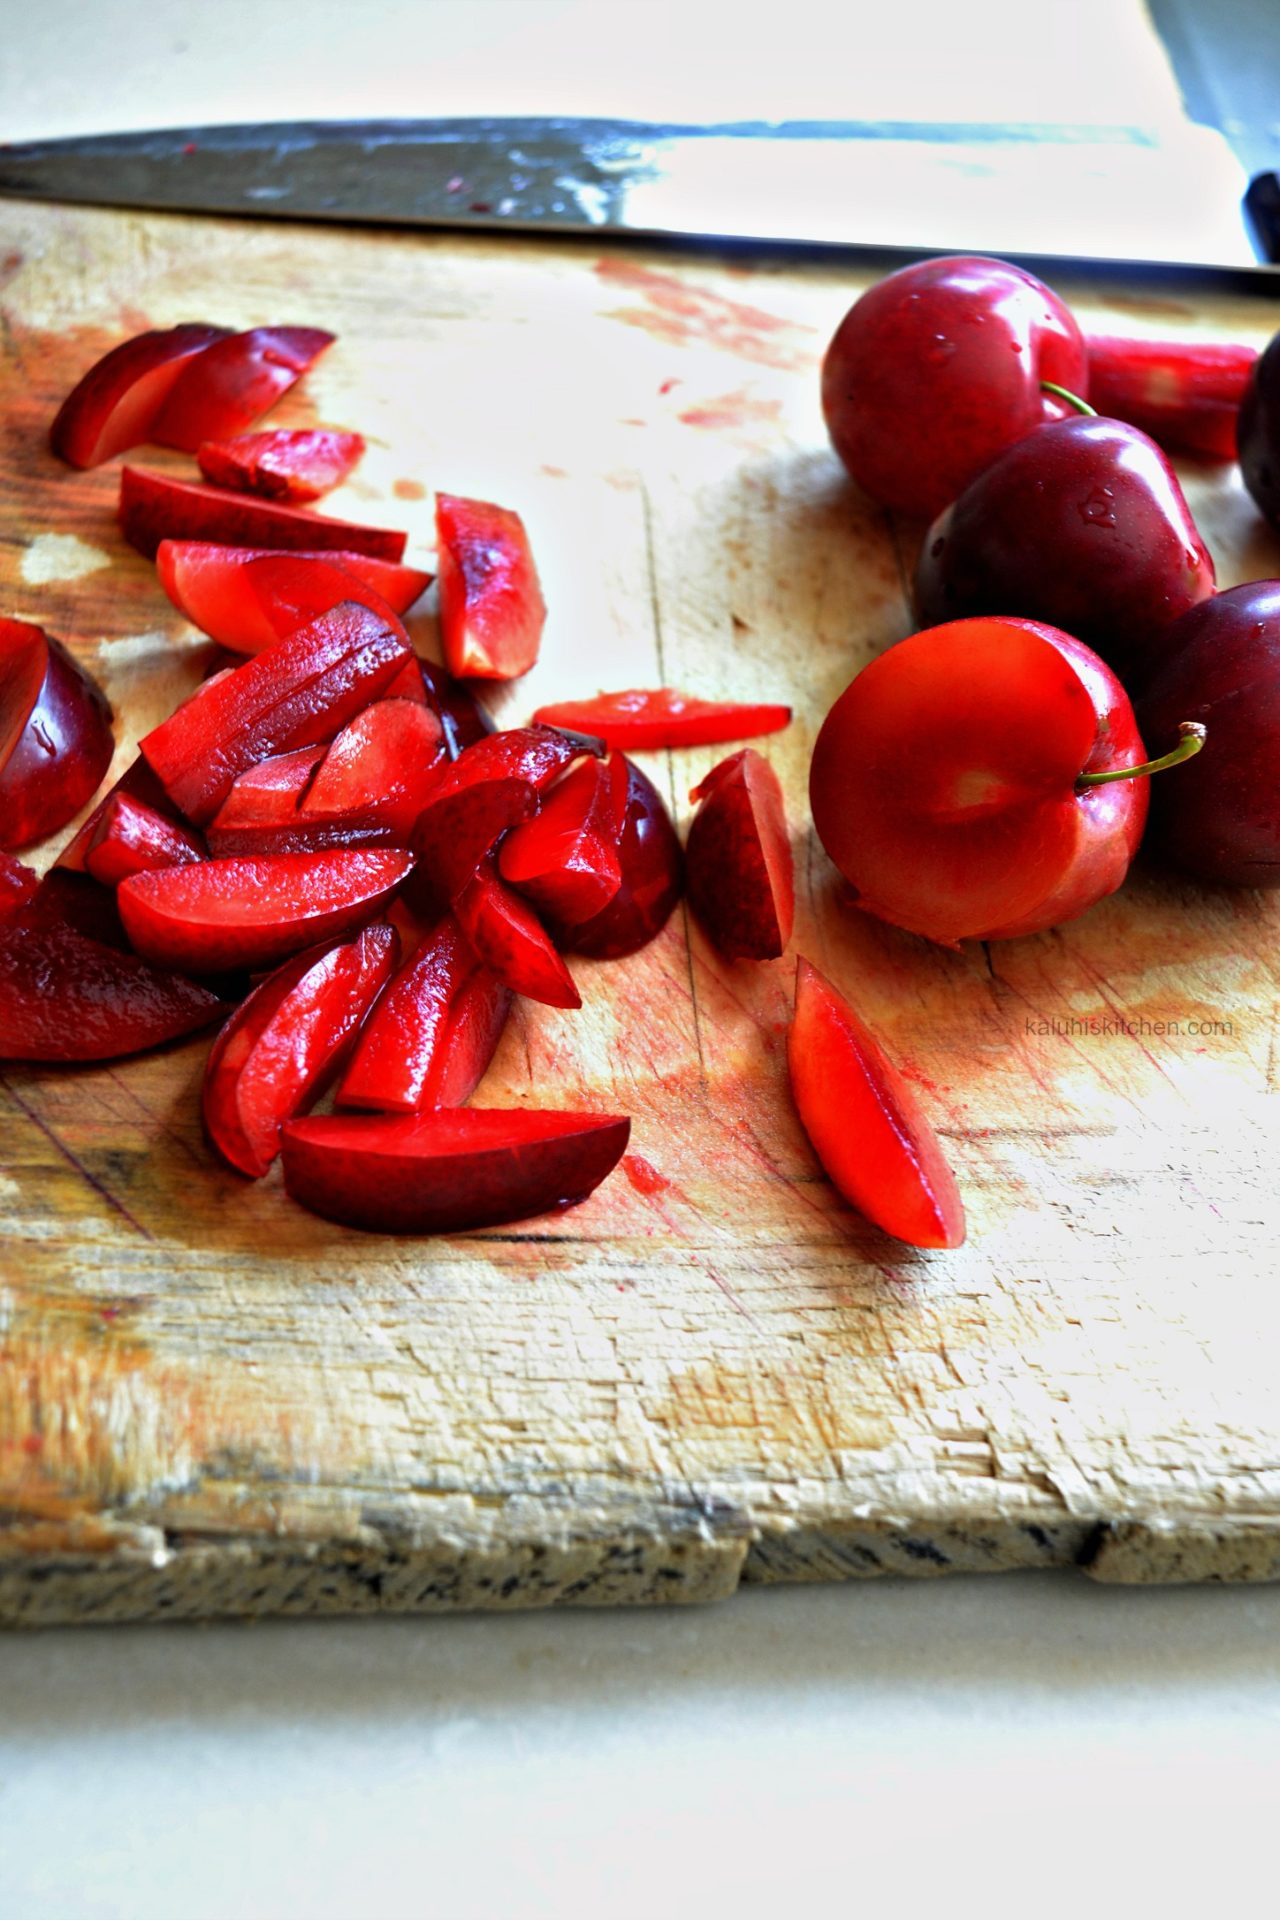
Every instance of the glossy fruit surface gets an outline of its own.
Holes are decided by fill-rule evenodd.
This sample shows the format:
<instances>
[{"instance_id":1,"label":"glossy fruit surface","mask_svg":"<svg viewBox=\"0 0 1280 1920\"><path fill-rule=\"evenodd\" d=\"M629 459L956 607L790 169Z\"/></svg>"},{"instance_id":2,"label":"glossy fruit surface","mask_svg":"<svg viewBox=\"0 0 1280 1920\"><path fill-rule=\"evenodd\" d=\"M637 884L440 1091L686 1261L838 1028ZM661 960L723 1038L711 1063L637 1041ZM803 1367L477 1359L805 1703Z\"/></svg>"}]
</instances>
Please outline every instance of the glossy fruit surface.
<instances>
[{"instance_id":1,"label":"glossy fruit surface","mask_svg":"<svg viewBox=\"0 0 1280 1920\"><path fill-rule=\"evenodd\" d=\"M67 823L94 793L111 762L114 745L110 707L99 689L59 641L29 622L0 618L0 849L14 851L34 844Z\"/></svg>"},{"instance_id":2,"label":"glossy fruit surface","mask_svg":"<svg viewBox=\"0 0 1280 1920\"><path fill-rule=\"evenodd\" d=\"M407 845L417 819L430 797L442 768L448 765L442 725L436 713L424 704L404 699L381 698L368 704L336 735L302 795L298 808L302 819L384 828L394 844Z\"/></svg>"},{"instance_id":3,"label":"glossy fruit surface","mask_svg":"<svg viewBox=\"0 0 1280 1920\"><path fill-rule=\"evenodd\" d=\"M592 699L554 703L536 710L535 721L598 737L608 745L626 751L689 747L744 739L778 731L789 724L792 710L786 705L705 700L665 688L603 693Z\"/></svg>"},{"instance_id":4,"label":"glossy fruit surface","mask_svg":"<svg viewBox=\"0 0 1280 1920\"><path fill-rule=\"evenodd\" d=\"M1258 354L1251 346L1195 340L1154 340L1090 334L1086 340L1089 370L1088 399L1098 414L1126 422L1142 429L1167 451L1187 451L1220 460L1236 459L1238 415Z\"/></svg>"},{"instance_id":5,"label":"glossy fruit surface","mask_svg":"<svg viewBox=\"0 0 1280 1920\"><path fill-rule=\"evenodd\" d=\"M226 1002L192 979L155 967L139 956L93 938L67 925L39 924L38 915L26 920L27 910L0 922L0 1059L62 1061L110 1059L150 1048L208 1025L226 1012Z\"/></svg>"},{"instance_id":6,"label":"glossy fruit surface","mask_svg":"<svg viewBox=\"0 0 1280 1920\"><path fill-rule=\"evenodd\" d=\"M958 1247L965 1238L964 1212L956 1184L938 1140L913 1091L849 1003L818 970L803 958L798 961L794 1015L788 1037L788 1070L797 1111L817 1155L837 1190L873 1223L908 1244L927 1249Z\"/></svg>"},{"instance_id":7,"label":"glossy fruit surface","mask_svg":"<svg viewBox=\"0 0 1280 1920\"><path fill-rule=\"evenodd\" d=\"M488 734L470 745L442 775L434 796L440 800L471 785L498 779L519 779L540 791L549 785L575 760L586 754L604 754L602 742L547 726L535 725Z\"/></svg>"},{"instance_id":8,"label":"glossy fruit surface","mask_svg":"<svg viewBox=\"0 0 1280 1920\"><path fill-rule=\"evenodd\" d=\"M946 944L1039 931L1077 915L1122 884L1146 819L1149 780L1143 778L1076 790L1081 774L1142 764L1146 758L1127 696L1110 670L1083 644L1053 628L1020 620L989 618L958 622L913 634L870 663L836 702L820 731L811 766L810 793L815 829L865 911Z\"/></svg>"},{"instance_id":9,"label":"glossy fruit surface","mask_svg":"<svg viewBox=\"0 0 1280 1920\"><path fill-rule=\"evenodd\" d=\"M569 769L548 792L536 817L514 827L503 840L498 861L500 876L523 892L550 921L578 925L602 911L617 894L622 882L619 850L629 796L627 762L616 753L603 760L585 759Z\"/></svg>"},{"instance_id":10,"label":"glossy fruit surface","mask_svg":"<svg viewBox=\"0 0 1280 1920\"><path fill-rule=\"evenodd\" d=\"M85 851L84 868L98 882L113 887L133 873L166 866L190 864L205 857L205 849L192 832L154 808L124 792L114 793L97 813L94 828Z\"/></svg>"},{"instance_id":11,"label":"glossy fruit surface","mask_svg":"<svg viewBox=\"0 0 1280 1920\"><path fill-rule=\"evenodd\" d=\"M385 989L362 1033L337 1094L339 1105L406 1112L463 1103L479 1083L497 1045L511 1004L511 991L480 963L453 915L446 915L430 932Z\"/></svg>"},{"instance_id":12,"label":"glossy fruit surface","mask_svg":"<svg viewBox=\"0 0 1280 1920\"><path fill-rule=\"evenodd\" d=\"M474 782L439 797L432 793L417 818L410 842L419 860L408 892L415 909L428 917L445 912L476 874L507 830L538 813L538 793L530 782L511 777Z\"/></svg>"},{"instance_id":13,"label":"glossy fruit surface","mask_svg":"<svg viewBox=\"0 0 1280 1920\"><path fill-rule=\"evenodd\" d=\"M253 656L228 674L203 683L166 721L142 738L140 749L180 811L199 826L211 820L227 799L236 776L266 758L330 740L367 702L380 694L411 657L400 623L347 602Z\"/></svg>"},{"instance_id":14,"label":"glossy fruit surface","mask_svg":"<svg viewBox=\"0 0 1280 1920\"><path fill-rule=\"evenodd\" d=\"M309 853L222 859L138 874L120 884L117 895L121 917L134 950L158 964L200 973L267 969L307 946L349 932L375 918L390 901L412 866L412 855L395 849L343 849Z\"/></svg>"},{"instance_id":15,"label":"glossy fruit surface","mask_svg":"<svg viewBox=\"0 0 1280 1920\"><path fill-rule=\"evenodd\" d=\"M528 672L537 658L547 611L525 526L517 512L486 502L438 493L436 505L441 641L447 668L456 676L506 680Z\"/></svg>"},{"instance_id":16,"label":"glossy fruit surface","mask_svg":"<svg viewBox=\"0 0 1280 1920\"><path fill-rule=\"evenodd\" d=\"M670 813L655 786L635 764L627 760L628 789L624 821L616 852L622 876L619 889L604 909L578 925L556 924L553 930L562 950L601 959L619 958L641 949L663 929L683 890L683 855Z\"/></svg>"},{"instance_id":17,"label":"glossy fruit surface","mask_svg":"<svg viewBox=\"0 0 1280 1920\"><path fill-rule=\"evenodd\" d=\"M581 996L553 942L528 903L499 878L491 860L485 862L454 901L454 909L463 932L479 959L513 992L555 1008L575 1009L581 1006Z\"/></svg>"},{"instance_id":18,"label":"glossy fruit surface","mask_svg":"<svg viewBox=\"0 0 1280 1920\"><path fill-rule=\"evenodd\" d=\"M276 430L204 442L197 448L197 460L202 474L210 483L297 505L306 504L340 485L354 469L366 447L361 435L331 430Z\"/></svg>"},{"instance_id":19,"label":"glossy fruit surface","mask_svg":"<svg viewBox=\"0 0 1280 1920\"><path fill-rule=\"evenodd\" d=\"M150 438L152 427L174 385L192 361L214 342L229 336L229 329L202 324L183 324L168 329L147 331L121 343L91 366L64 401L50 431L53 451L73 466L88 469Z\"/></svg>"},{"instance_id":20,"label":"glossy fruit surface","mask_svg":"<svg viewBox=\"0 0 1280 1920\"><path fill-rule=\"evenodd\" d=\"M303 327L259 327L226 336L208 346L184 368L151 425L150 436L159 443L194 453L202 442L236 436L268 411L336 338L322 329Z\"/></svg>"},{"instance_id":21,"label":"glossy fruit surface","mask_svg":"<svg viewBox=\"0 0 1280 1920\"><path fill-rule=\"evenodd\" d=\"M337 1070L362 1021L394 967L399 940L391 926L381 923L365 928L354 940L311 950L283 964L251 993L220 1030L209 1056L202 1085L202 1113L208 1138L231 1165L254 1178L265 1175L279 1150L280 1128L320 1093L326 1080Z\"/></svg>"},{"instance_id":22,"label":"glossy fruit surface","mask_svg":"<svg viewBox=\"0 0 1280 1920\"><path fill-rule=\"evenodd\" d=\"M686 840L686 885L690 907L714 945L728 959L765 959L781 956L790 939L794 920L794 876L782 791L776 773L758 753L746 748L717 765L693 793L699 804Z\"/></svg>"},{"instance_id":23,"label":"glossy fruit surface","mask_svg":"<svg viewBox=\"0 0 1280 1920\"><path fill-rule=\"evenodd\" d=\"M168 539L264 549L309 551L324 550L356 552L393 563L401 562L407 538L403 532L345 521L225 489L178 480L167 475L127 466L122 468L118 521L127 540L148 558L154 558L161 541Z\"/></svg>"},{"instance_id":24,"label":"glossy fruit surface","mask_svg":"<svg viewBox=\"0 0 1280 1920\"><path fill-rule=\"evenodd\" d=\"M349 552L283 552L165 539L156 551L157 574L171 602L199 629L232 651L254 653L345 601L356 601L379 613L403 614L430 584L432 576L427 572Z\"/></svg>"},{"instance_id":25,"label":"glossy fruit surface","mask_svg":"<svg viewBox=\"0 0 1280 1920\"><path fill-rule=\"evenodd\" d=\"M1087 398L1087 359L1079 327L1063 302L1036 278L1002 261L968 255L920 262L891 274L864 293L844 317L827 350L822 373L822 407L835 450L853 478L877 503L927 518L939 513L995 455L1035 427L1062 414L1062 403L1039 388L1045 379Z\"/></svg>"},{"instance_id":26,"label":"glossy fruit surface","mask_svg":"<svg viewBox=\"0 0 1280 1920\"><path fill-rule=\"evenodd\" d=\"M282 1156L286 1188L297 1201L329 1219L376 1232L445 1233L509 1222L560 1210L586 1198L617 1164L629 1141L630 1121L620 1116L522 1109L504 1110L457 1108L406 1116L328 1115L291 1122L283 1129Z\"/></svg>"},{"instance_id":27,"label":"glossy fruit surface","mask_svg":"<svg viewBox=\"0 0 1280 1920\"><path fill-rule=\"evenodd\" d=\"M1170 635L1166 656L1138 700L1138 717L1153 754L1174 746L1181 721L1200 721L1206 728L1205 746L1192 762L1152 782L1152 810L1146 845L1155 855L1200 879L1237 886L1280 886L1280 580L1265 580L1231 588L1184 616Z\"/></svg>"},{"instance_id":28,"label":"glossy fruit surface","mask_svg":"<svg viewBox=\"0 0 1280 1920\"><path fill-rule=\"evenodd\" d=\"M1239 460L1245 486L1263 515L1274 526L1280 529L1280 333L1276 334L1259 358L1242 401L1238 427Z\"/></svg>"},{"instance_id":29,"label":"glossy fruit surface","mask_svg":"<svg viewBox=\"0 0 1280 1920\"><path fill-rule=\"evenodd\" d=\"M1172 621L1214 592L1214 565L1168 460L1148 435L1114 420L1077 416L1038 429L999 456L934 523L925 538L916 574L917 618L923 626L985 614L1012 615L1057 627L1085 642L1123 677L1139 678L1157 657Z\"/></svg>"}]
</instances>

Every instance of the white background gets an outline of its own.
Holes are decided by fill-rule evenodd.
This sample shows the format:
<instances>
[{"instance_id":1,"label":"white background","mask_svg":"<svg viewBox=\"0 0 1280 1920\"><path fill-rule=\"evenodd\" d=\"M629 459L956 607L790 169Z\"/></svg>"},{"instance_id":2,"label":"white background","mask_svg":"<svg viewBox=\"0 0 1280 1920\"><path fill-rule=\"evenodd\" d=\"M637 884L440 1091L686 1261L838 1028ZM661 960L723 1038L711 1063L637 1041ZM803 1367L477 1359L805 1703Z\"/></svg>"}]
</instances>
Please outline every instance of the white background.
<instances>
[{"instance_id":1,"label":"white background","mask_svg":"<svg viewBox=\"0 0 1280 1920\"><path fill-rule=\"evenodd\" d=\"M1280 1589L1113 1592L1066 1574L747 1593L707 1611L140 1629L0 1637L0 1915L5 1920L258 1920L428 1914L447 1920L698 1914L1172 1914L1275 1910L1274 1833L1280 1774ZM493 0L400 4L209 0L203 5L0 1L0 138L261 117L498 112L574 112L675 118L811 116L1170 122L1177 97L1135 0L862 6Z\"/></svg>"}]
</instances>

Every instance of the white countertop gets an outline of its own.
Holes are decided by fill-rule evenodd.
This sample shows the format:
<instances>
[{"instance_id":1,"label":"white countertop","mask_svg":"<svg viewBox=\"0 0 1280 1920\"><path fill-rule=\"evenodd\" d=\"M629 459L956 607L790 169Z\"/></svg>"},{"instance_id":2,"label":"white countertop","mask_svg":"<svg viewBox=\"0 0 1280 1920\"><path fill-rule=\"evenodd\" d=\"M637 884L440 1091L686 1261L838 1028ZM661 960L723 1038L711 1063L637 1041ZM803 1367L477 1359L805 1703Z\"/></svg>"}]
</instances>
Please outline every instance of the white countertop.
<instances>
[{"instance_id":1,"label":"white countertop","mask_svg":"<svg viewBox=\"0 0 1280 1920\"><path fill-rule=\"evenodd\" d=\"M716 1610L82 1631L0 1637L0 1915L6 1920L267 1920L371 1913L472 1920L797 1912L1174 1914L1267 1906L1280 1743L1280 1589L1109 1591L1067 1574L747 1592ZM9 6L0 40L0 129L7 138L215 120L385 113L565 112L683 117L917 117L954 112L959 56L978 47L964 90L964 117L1130 121L1176 115L1178 101L1135 0L1078 0L1071 8L988 0L962 7L691 4L513 0L396 4L221 0L215 3L44 0L41 8Z\"/></svg>"}]
</instances>

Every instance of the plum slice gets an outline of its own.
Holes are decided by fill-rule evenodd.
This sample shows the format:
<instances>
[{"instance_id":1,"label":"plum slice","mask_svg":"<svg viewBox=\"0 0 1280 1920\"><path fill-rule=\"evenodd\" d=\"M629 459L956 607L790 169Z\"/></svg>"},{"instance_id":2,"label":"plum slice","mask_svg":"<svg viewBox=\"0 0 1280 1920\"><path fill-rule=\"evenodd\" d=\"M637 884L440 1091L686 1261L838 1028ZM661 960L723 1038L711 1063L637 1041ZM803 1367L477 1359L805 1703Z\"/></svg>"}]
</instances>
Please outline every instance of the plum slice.
<instances>
[{"instance_id":1,"label":"plum slice","mask_svg":"<svg viewBox=\"0 0 1280 1920\"><path fill-rule=\"evenodd\" d=\"M141 749L176 806L198 826L210 821L226 799L237 775L264 758L330 740L366 703L381 693L411 657L400 623L354 604L345 603L245 661L226 676L206 682L140 743Z\"/></svg>"},{"instance_id":2,"label":"plum slice","mask_svg":"<svg viewBox=\"0 0 1280 1920\"><path fill-rule=\"evenodd\" d=\"M585 754L602 755L605 749L600 741L537 725L491 733L470 745L442 775L435 794L439 801L469 785L503 779L518 779L541 791L574 761Z\"/></svg>"},{"instance_id":3,"label":"plum slice","mask_svg":"<svg viewBox=\"0 0 1280 1920\"><path fill-rule=\"evenodd\" d=\"M541 911L562 922L578 925L602 911L617 894L623 882L618 850L625 821L629 790L627 762L616 753L605 760L586 760L573 767L550 789L536 818L516 827L504 840L497 860L501 877L524 892Z\"/></svg>"},{"instance_id":4,"label":"plum slice","mask_svg":"<svg viewBox=\"0 0 1280 1920\"><path fill-rule=\"evenodd\" d=\"M205 858L205 849L189 830L126 792L115 791L97 812L95 825L84 856L84 867L90 876L105 886L115 886L134 873L195 862Z\"/></svg>"},{"instance_id":5,"label":"plum slice","mask_svg":"<svg viewBox=\"0 0 1280 1920\"><path fill-rule=\"evenodd\" d=\"M292 387L336 337L325 330L307 327L259 327L226 336L213 344L184 368L152 422L149 437L159 443L193 453L205 441L226 439L249 427Z\"/></svg>"},{"instance_id":6,"label":"plum slice","mask_svg":"<svg viewBox=\"0 0 1280 1920\"><path fill-rule=\"evenodd\" d=\"M336 848L316 852L221 859L137 874L121 883L116 895L125 930L136 951L155 963L198 973L266 969L313 943L348 932L375 917L388 903L412 866L412 855L397 849Z\"/></svg>"},{"instance_id":7,"label":"plum slice","mask_svg":"<svg viewBox=\"0 0 1280 1920\"><path fill-rule=\"evenodd\" d=\"M231 1165L252 1177L265 1176L278 1152L281 1125L306 1107L338 1069L366 1014L394 969L399 937L386 922L368 926L352 941L311 949L283 964L244 1001L220 1030L208 1059L202 1087L202 1111L208 1138Z\"/></svg>"},{"instance_id":8,"label":"plum slice","mask_svg":"<svg viewBox=\"0 0 1280 1920\"><path fill-rule=\"evenodd\" d=\"M39 627L21 620L0 618L0 849L14 851L36 843L67 823L93 794L110 764L114 746L109 703L63 645Z\"/></svg>"},{"instance_id":9,"label":"plum slice","mask_svg":"<svg viewBox=\"0 0 1280 1920\"><path fill-rule=\"evenodd\" d=\"M113 1058L147 1049L204 1027L226 1013L228 1003L194 980L158 969L139 956L87 936L70 925L27 920L31 907L0 924L0 1058L13 1060L86 1061Z\"/></svg>"},{"instance_id":10,"label":"plum slice","mask_svg":"<svg viewBox=\"0 0 1280 1920\"><path fill-rule=\"evenodd\" d=\"M598 737L608 745L628 751L687 747L746 739L781 730L791 722L791 708L780 704L710 701L665 688L602 693L593 699L555 703L537 709L533 721Z\"/></svg>"},{"instance_id":11,"label":"plum slice","mask_svg":"<svg viewBox=\"0 0 1280 1920\"><path fill-rule=\"evenodd\" d=\"M327 1115L291 1121L282 1130L282 1163L286 1188L297 1201L327 1219L367 1230L409 1233L445 1233L501 1224L561 1210L586 1198L615 1167L627 1145L631 1122L625 1117L581 1112L455 1108L410 1115Z\"/></svg>"},{"instance_id":12,"label":"plum slice","mask_svg":"<svg viewBox=\"0 0 1280 1920\"><path fill-rule=\"evenodd\" d=\"M1235 460L1237 451L1237 425L1240 407L1259 354L1252 346L1196 340L1159 340L1087 335L1088 398L1097 413L1138 427L1167 451L1196 453L1220 460Z\"/></svg>"},{"instance_id":13,"label":"plum slice","mask_svg":"<svg viewBox=\"0 0 1280 1920\"><path fill-rule=\"evenodd\" d=\"M547 612L526 531L518 513L487 502L438 493L436 508L441 635L446 665L455 676L506 680L527 672L536 661Z\"/></svg>"},{"instance_id":14,"label":"plum slice","mask_svg":"<svg viewBox=\"0 0 1280 1920\"><path fill-rule=\"evenodd\" d=\"M477 955L512 991L546 1005L568 1009L581 1007L581 998L571 976L547 932L529 906L498 878L491 858L485 861L454 901L454 909L467 938Z\"/></svg>"},{"instance_id":15,"label":"plum slice","mask_svg":"<svg viewBox=\"0 0 1280 1920\"><path fill-rule=\"evenodd\" d=\"M551 929L561 950L604 959L620 958L642 948L662 930L679 899L683 884L683 862L680 844L669 811L651 781L631 761L625 761L628 780L626 809L617 851L622 878L618 891L602 910L580 924L568 925L556 920Z\"/></svg>"},{"instance_id":16,"label":"plum slice","mask_svg":"<svg viewBox=\"0 0 1280 1920\"><path fill-rule=\"evenodd\" d=\"M839 1192L868 1219L895 1237L920 1248L955 1248L965 1237L964 1213L958 1190L937 1138L914 1093L867 1027L831 983L803 957L798 960L794 1015L788 1037L788 1064L791 1088L800 1119L821 1164Z\"/></svg>"},{"instance_id":17,"label":"plum slice","mask_svg":"<svg viewBox=\"0 0 1280 1920\"><path fill-rule=\"evenodd\" d=\"M537 792L529 783L515 778L497 778L468 785L439 799L433 796L418 817L410 843L419 859L407 896L420 915L432 916L446 911L510 827L535 815L539 804Z\"/></svg>"},{"instance_id":18,"label":"plum slice","mask_svg":"<svg viewBox=\"0 0 1280 1920\"><path fill-rule=\"evenodd\" d=\"M365 452L365 442L358 433L325 429L307 430L276 430L206 441L197 448L197 462L204 477L213 484L295 504L305 504L334 489L348 477Z\"/></svg>"},{"instance_id":19,"label":"plum slice","mask_svg":"<svg viewBox=\"0 0 1280 1920\"><path fill-rule=\"evenodd\" d=\"M441 767L448 764L442 723L432 707L411 700L385 698L370 703L335 737L299 802L300 819L384 828L399 845L407 845L414 825L431 795Z\"/></svg>"},{"instance_id":20,"label":"plum slice","mask_svg":"<svg viewBox=\"0 0 1280 1920\"><path fill-rule=\"evenodd\" d=\"M122 468L118 518L126 539L148 558L154 558L161 542L168 539L262 549L353 552L394 563L401 562L407 539L405 532L337 519L229 490L181 480L127 465Z\"/></svg>"},{"instance_id":21,"label":"plum slice","mask_svg":"<svg viewBox=\"0 0 1280 1920\"><path fill-rule=\"evenodd\" d=\"M54 420L50 435L52 448L65 462L80 468L92 467L149 438L152 427L172 388L193 361L212 344L228 337L229 329L201 324L183 324L168 329L147 331L122 343L95 362L67 396Z\"/></svg>"},{"instance_id":22,"label":"plum slice","mask_svg":"<svg viewBox=\"0 0 1280 1920\"><path fill-rule=\"evenodd\" d=\"M453 915L444 917L387 986L363 1029L337 1094L340 1105L409 1112L437 1106L461 1105L479 1082L498 1044L511 1003L511 991L478 959Z\"/></svg>"},{"instance_id":23,"label":"plum slice","mask_svg":"<svg viewBox=\"0 0 1280 1920\"><path fill-rule=\"evenodd\" d=\"M142 756L138 754L106 792L59 855L55 864L57 868L82 872L86 870L86 857L102 817L115 798L126 795L165 817L177 821L179 816L158 777Z\"/></svg>"},{"instance_id":24,"label":"plum slice","mask_svg":"<svg viewBox=\"0 0 1280 1920\"><path fill-rule=\"evenodd\" d=\"M157 572L167 596L191 623L222 645L236 652L255 653L344 601L367 604L373 612L403 614L431 583L431 573L340 549L329 552L287 552L221 545L212 542L164 539L156 551Z\"/></svg>"},{"instance_id":25,"label":"plum slice","mask_svg":"<svg viewBox=\"0 0 1280 1920\"><path fill-rule=\"evenodd\" d=\"M118 911L115 888L101 884L85 871L68 871L55 864L42 878L19 914L22 925L56 933L71 931L88 940L124 951L129 945Z\"/></svg>"},{"instance_id":26,"label":"plum slice","mask_svg":"<svg viewBox=\"0 0 1280 1920\"><path fill-rule=\"evenodd\" d=\"M686 845L686 887L690 906L713 944L728 960L780 957L789 942L794 920L794 875L781 786L772 767L749 747L720 762L692 793L700 803L689 830Z\"/></svg>"}]
</instances>

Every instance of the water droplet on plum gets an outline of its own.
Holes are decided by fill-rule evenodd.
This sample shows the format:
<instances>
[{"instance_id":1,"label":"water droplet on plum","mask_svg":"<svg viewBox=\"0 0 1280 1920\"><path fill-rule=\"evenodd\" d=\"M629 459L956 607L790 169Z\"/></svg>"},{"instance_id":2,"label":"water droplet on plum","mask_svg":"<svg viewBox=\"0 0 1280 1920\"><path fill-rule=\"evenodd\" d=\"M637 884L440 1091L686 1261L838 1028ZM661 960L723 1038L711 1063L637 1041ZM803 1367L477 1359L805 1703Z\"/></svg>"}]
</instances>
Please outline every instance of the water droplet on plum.
<instances>
[{"instance_id":1,"label":"water droplet on plum","mask_svg":"<svg viewBox=\"0 0 1280 1920\"><path fill-rule=\"evenodd\" d=\"M1118 524L1114 505L1114 496L1112 490L1103 486L1097 486L1079 505L1079 513L1084 525L1113 528Z\"/></svg>"}]
</instances>

